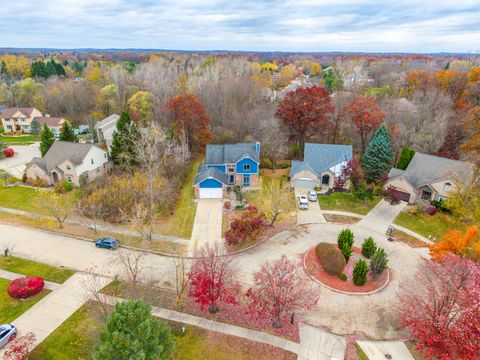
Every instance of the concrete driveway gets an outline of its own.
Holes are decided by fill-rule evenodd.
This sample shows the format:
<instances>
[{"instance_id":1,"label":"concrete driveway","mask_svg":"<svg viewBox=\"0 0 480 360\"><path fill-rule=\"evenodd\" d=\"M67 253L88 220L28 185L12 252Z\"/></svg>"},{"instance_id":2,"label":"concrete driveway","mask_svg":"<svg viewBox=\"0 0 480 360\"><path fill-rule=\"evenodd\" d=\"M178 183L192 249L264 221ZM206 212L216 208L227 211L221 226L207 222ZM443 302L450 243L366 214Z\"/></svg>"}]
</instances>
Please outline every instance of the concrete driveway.
<instances>
[{"instance_id":1,"label":"concrete driveway","mask_svg":"<svg viewBox=\"0 0 480 360\"><path fill-rule=\"evenodd\" d=\"M403 201L396 205L392 205L383 199L356 225L368 229L372 229L381 233L385 233L389 225L391 225L397 216L407 205L407 203Z\"/></svg>"},{"instance_id":2,"label":"concrete driveway","mask_svg":"<svg viewBox=\"0 0 480 360\"><path fill-rule=\"evenodd\" d=\"M194 224L192 232L191 242L189 245L189 254L193 254L197 250L207 245L213 245L216 243L221 243L222 235L222 221L223 201L220 199L199 199L198 202Z\"/></svg>"},{"instance_id":3,"label":"concrete driveway","mask_svg":"<svg viewBox=\"0 0 480 360\"><path fill-rule=\"evenodd\" d=\"M26 164L30 162L34 157L41 157L39 147L39 143L35 143L27 146L19 145L14 145L10 146L15 152L14 156L10 158L5 158L0 160L0 169L6 170L10 174L18 178L21 178L26 167Z\"/></svg>"},{"instance_id":4,"label":"concrete driveway","mask_svg":"<svg viewBox=\"0 0 480 360\"><path fill-rule=\"evenodd\" d=\"M297 208L297 225L299 225L325 223L327 222L322 213L321 212L320 207L318 201L313 202L309 200L309 206L307 210L302 210ZM295 196L296 200L299 195L306 195L310 189L296 188L295 191Z\"/></svg>"}]
</instances>

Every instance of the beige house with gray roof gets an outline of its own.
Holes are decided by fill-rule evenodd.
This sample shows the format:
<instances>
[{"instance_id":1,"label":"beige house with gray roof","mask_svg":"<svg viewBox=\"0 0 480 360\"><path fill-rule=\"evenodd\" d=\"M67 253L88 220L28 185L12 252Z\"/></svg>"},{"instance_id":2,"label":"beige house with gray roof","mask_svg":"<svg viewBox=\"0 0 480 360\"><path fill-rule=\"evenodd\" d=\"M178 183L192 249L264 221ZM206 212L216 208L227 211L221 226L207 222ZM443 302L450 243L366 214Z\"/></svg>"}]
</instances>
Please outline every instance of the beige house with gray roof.
<instances>
[{"instance_id":1,"label":"beige house with gray roof","mask_svg":"<svg viewBox=\"0 0 480 360\"><path fill-rule=\"evenodd\" d=\"M400 191L402 200L411 203L421 200L429 201L436 200L445 200L464 186L470 182L473 175L473 165L466 162L416 152L405 171L393 167L389 173L389 179L384 187L392 186Z\"/></svg>"},{"instance_id":2,"label":"beige house with gray roof","mask_svg":"<svg viewBox=\"0 0 480 360\"><path fill-rule=\"evenodd\" d=\"M26 168L25 172L28 179L32 180L37 179L42 179L45 185L56 185L66 181L77 187L81 186L94 180L102 176L111 169L112 164L108 157L107 152L93 144L87 143L86 144L56 141L43 158L33 158Z\"/></svg>"},{"instance_id":3,"label":"beige house with gray roof","mask_svg":"<svg viewBox=\"0 0 480 360\"><path fill-rule=\"evenodd\" d=\"M1 116L1 120L3 128L5 133L11 133L21 131L28 133L30 132L31 121L37 117L43 117L42 113L36 108L7 108L2 111Z\"/></svg>"}]
</instances>

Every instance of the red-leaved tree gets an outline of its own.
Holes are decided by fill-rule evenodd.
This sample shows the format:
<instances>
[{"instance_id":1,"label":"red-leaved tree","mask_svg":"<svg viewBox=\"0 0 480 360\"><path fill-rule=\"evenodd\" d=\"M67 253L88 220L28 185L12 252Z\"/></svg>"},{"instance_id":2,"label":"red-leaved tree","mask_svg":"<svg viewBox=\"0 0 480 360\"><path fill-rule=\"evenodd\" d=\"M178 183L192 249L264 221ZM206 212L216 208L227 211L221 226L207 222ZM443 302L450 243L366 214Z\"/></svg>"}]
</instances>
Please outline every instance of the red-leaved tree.
<instances>
[{"instance_id":1,"label":"red-leaved tree","mask_svg":"<svg viewBox=\"0 0 480 360\"><path fill-rule=\"evenodd\" d=\"M391 185L388 186L388 187L383 190L383 194L386 201L390 203L392 205L397 205L400 203L401 199L401 194L399 190L395 187Z\"/></svg>"},{"instance_id":2,"label":"red-leaved tree","mask_svg":"<svg viewBox=\"0 0 480 360\"><path fill-rule=\"evenodd\" d=\"M287 93L284 99L279 103L276 114L286 125L290 131L291 138L297 142L300 146L301 157L303 156L304 144L307 139L312 135L316 135L323 139L327 139L333 130L333 116L335 109L327 89L319 86L313 86L311 87L301 87L293 91Z\"/></svg>"},{"instance_id":3,"label":"red-leaved tree","mask_svg":"<svg viewBox=\"0 0 480 360\"><path fill-rule=\"evenodd\" d=\"M348 180L353 189L354 190L358 190L360 187L361 183L363 179L363 175L361 167L359 161L355 159L349 160L346 166L342 171L341 177Z\"/></svg>"},{"instance_id":4,"label":"red-leaved tree","mask_svg":"<svg viewBox=\"0 0 480 360\"><path fill-rule=\"evenodd\" d=\"M443 257L441 262L427 261L420 269L415 278L401 284L399 317L403 326L409 329L412 338L418 340L417 349L424 350L426 358L435 357L442 360L477 359L480 352L480 265L471 260L452 255Z\"/></svg>"},{"instance_id":5,"label":"red-leaved tree","mask_svg":"<svg viewBox=\"0 0 480 360\"><path fill-rule=\"evenodd\" d=\"M231 222L230 227L225 233L225 239L228 245L236 245L243 242L248 238L253 238L259 236L266 226L265 221L265 215L257 208L255 206L249 205L246 209L241 215L242 216L236 218Z\"/></svg>"},{"instance_id":6,"label":"red-leaved tree","mask_svg":"<svg viewBox=\"0 0 480 360\"><path fill-rule=\"evenodd\" d=\"M200 151L204 145L208 143L213 138L209 128L210 122L210 118L201 100L194 95L190 94L181 94L169 100L166 106L171 112L173 119L173 127L177 136L184 135L188 143L190 150L194 152Z\"/></svg>"},{"instance_id":7,"label":"red-leaved tree","mask_svg":"<svg viewBox=\"0 0 480 360\"><path fill-rule=\"evenodd\" d=\"M288 260L284 254L280 259L262 264L260 270L254 274L254 286L247 291L246 295L249 300L249 304L247 313L253 317L270 320L274 328L278 328L290 321L294 312L298 311L307 310L313 307L319 300L319 290L312 287L310 282L307 280L299 262L295 262Z\"/></svg>"},{"instance_id":8,"label":"red-leaved tree","mask_svg":"<svg viewBox=\"0 0 480 360\"><path fill-rule=\"evenodd\" d=\"M368 97L357 97L344 108L342 116L350 118L356 128L361 141L361 153L363 154L366 148L366 145L377 128L382 124L386 117L385 113L383 113L374 96Z\"/></svg>"},{"instance_id":9,"label":"red-leaved tree","mask_svg":"<svg viewBox=\"0 0 480 360\"><path fill-rule=\"evenodd\" d=\"M199 304L203 311L206 307L210 313L216 313L219 309L219 303L234 304L238 303L236 298L239 292L240 286L231 265L231 257L225 256L224 252L220 246L209 247L208 245L195 253L195 259L188 274L189 283L188 288L188 295L194 299L195 303Z\"/></svg>"},{"instance_id":10,"label":"red-leaved tree","mask_svg":"<svg viewBox=\"0 0 480 360\"><path fill-rule=\"evenodd\" d=\"M32 348L34 343L35 343L36 339L35 335L31 332L23 336L17 338L10 343L3 356L3 360L26 360L28 354Z\"/></svg>"}]
</instances>

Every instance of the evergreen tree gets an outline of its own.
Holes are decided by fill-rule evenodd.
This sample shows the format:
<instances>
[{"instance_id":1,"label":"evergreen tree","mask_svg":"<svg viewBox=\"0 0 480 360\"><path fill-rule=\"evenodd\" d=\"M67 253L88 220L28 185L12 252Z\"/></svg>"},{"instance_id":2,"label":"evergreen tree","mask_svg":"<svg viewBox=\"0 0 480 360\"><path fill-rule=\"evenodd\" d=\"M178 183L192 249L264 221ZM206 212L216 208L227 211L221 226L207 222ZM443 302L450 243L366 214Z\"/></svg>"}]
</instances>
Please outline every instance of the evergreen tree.
<instances>
[{"instance_id":1,"label":"evergreen tree","mask_svg":"<svg viewBox=\"0 0 480 360\"><path fill-rule=\"evenodd\" d=\"M131 300L123 302L117 303L113 312L108 318L105 326L100 335L100 343L95 350L93 360L147 360L168 359L175 346L175 341L170 327L159 320L152 318L151 311L151 306L140 300Z\"/></svg>"},{"instance_id":2,"label":"evergreen tree","mask_svg":"<svg viewBox=\"0 0 480 360\"><path fill-rule=\"evenodd\" d=\"M6 62L3 60L2 60L0 68L0 74L6 74L7 70Z\"/></svg>"},{"instance_id":3,"label":"evergreen tree","mask_svg":"<svg viewBox=\"0 0 480 360\"><path fill-rule=\"evenodd\" d=\"M386 254L383 248L378 248L375 252L370 263L370 268L374 277L376 277L382 273L387 267L388 263L388 259Z\"/></svg>"},{"instance_id":4,"label":"evergreen tree","mask_svg":"<svg viewBox=\"0 0 480 360\"><path fill-rule=\"evenodd\" d=\"M141 136L137 125L131 121L129 114L123 111L116 125L116 130L113 134L111 149L110 153L113 159L115 164L123 166L130 166L136 164L136 152L134 146L134 142Z\"/></svg>"},{"instance_id":5,"label":"evergreen tree","mask_svg":"<svg viewBox=\"0 0 480 360\"><path fill-rule=\"evenodd\" d=\"M408 147L403 148L396 166L398 169L405 170L408 166L410 162L415 154L415 150L412 149Z\"/></svg>"},{"instance_id":6,"label":"evergreen tree","mask_svg":"<svg viewBox=\"0 0 480 360\"><path fill-rule=\"evenodd\" d=\"M31 64L31 71L32 77L39 77L46 78L49 76L48 75L45 63L41 60L37 61L36 61Z\"/></svg>"},{"instance_id":7,"label":"evergreen tree","mask_svg":"<svg viewBox=\"0 0 480 360\"><path fill-rule=\"evenodd\" d=\"M57 74L56 73L55 63L52 58L48 63L47 61L46 67L47 77L49 77Z\"/></svg>"},{"instance_id":8,"label":"evergreen tree","mask_svg":"<svg viewBox=\"0 0 480 360\"><path fill-rule=\"evenodd\" d=\"M387 174L391 168L393 160L393 151L390 144L390 136L386 125L382 124L376 131L375 134L365 152L362 156L361 161L362 168L365 170L367 180L370 182L378 181L382 176Z\"/></svg>"},{"instance_id":9,"label":"evergreen tree","mask_svg":"<svg viewBox=\"0 0 480 360\"><path fill-rule=\"evenodd\" d=\"M359 259L355 264L354 266L353 273L353 281L356 286L364 286L367 280L367 276L369 271L367 263L363 259Z\"/></svg>"},{"instance_id":10,"label":"evergreen tree","mask_svg":"<svg viewBox=\"0 0 480 360\"><path fill-rule=\"evenodd\" d=\"M65 121L65 122L62 127L59 138L60 141L73 142L78 142L78 138L73 129L69 121Z\"/></svg>"},{"instance_id":11,"label":"evergreen tree","mask_svg":"<svg viewBox=\"0 0 480 360\"><path fill-rule=\"evenodd\" d=\"M30 126L30 130L31 134L36 135L38 135L42 129L40 123L39 124L38 120L34 119L34 121L33 119Z\"/></svg>"},{"instance_id":12,"label":"evergreen tree","mask_svg":"<svg viewBox=\"0 0 480 360\"><path fill-rule=\"evenodd\" d=\"M55 140L54 135L48 127L47 124L44 124L42 130L40 137L41 139L40 146L40 150L42 157L45 156L45 155L53 144Z\"/></svg>"}]
</instances>

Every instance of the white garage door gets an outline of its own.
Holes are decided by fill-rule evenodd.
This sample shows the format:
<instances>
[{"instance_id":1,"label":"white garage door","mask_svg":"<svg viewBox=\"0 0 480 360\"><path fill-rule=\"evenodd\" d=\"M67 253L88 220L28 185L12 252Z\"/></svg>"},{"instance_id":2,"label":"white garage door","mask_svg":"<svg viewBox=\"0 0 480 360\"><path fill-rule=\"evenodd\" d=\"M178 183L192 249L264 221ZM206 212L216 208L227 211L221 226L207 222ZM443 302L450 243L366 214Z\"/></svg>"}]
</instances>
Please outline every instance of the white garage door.
<instances>
[{"instance_id":1,"label":"white garage door","mask_svg":"<svg viewBox=\"0 0 480 360\"><path fill-rule=\"evenodd\" d=\"M222 188L200 188L200 198L222 198L223 193L222 192Z\"/></svg>"},{"instance_id":2,"label":"white garage door","mask_svg":"<svg viewBox=\"0 0 480 360\"><path fill-rule=\"evenodd\" d=\"M315 188L316 184L316 183L314 180L305 178L300 178L295 180L295 188L302 188L311 189Z\"/></svg>"}]
</instances>

